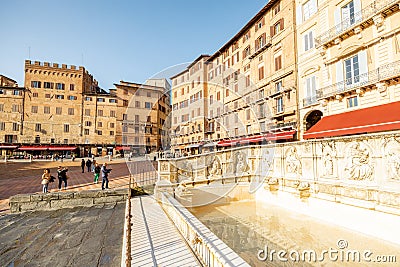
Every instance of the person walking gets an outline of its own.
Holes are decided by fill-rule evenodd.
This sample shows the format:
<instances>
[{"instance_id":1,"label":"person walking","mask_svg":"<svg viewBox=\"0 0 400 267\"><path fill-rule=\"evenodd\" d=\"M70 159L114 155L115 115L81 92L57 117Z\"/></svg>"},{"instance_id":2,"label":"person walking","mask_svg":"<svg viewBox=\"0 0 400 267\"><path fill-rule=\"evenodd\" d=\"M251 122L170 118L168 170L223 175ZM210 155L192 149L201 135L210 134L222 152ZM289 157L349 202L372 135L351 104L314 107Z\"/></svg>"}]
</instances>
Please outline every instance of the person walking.
<instances>
[{"instance_id":1,"label":"person walking","mask_svg":"<svg viewBox=\"0 0 400 267\"><path fill-rule=\"evenodd\" d=\"M85 164L85 160L83 159L82 158L81 165L82 173L84 173Z\"/></svg>"},{"instance_id":2,"label":"person walking","mask_svg":"<svg viewBox=\"0 0 400 267\"><path fill-rule=\"evenodd\" d=\"M87 172L91 172L92 161L88 158L86 162Z\"/></svg>"},{"instance_id":3,"label":"person walking","mask_svg":"<svg viewBox=\"0 0 400 267\"><path fill-rule=\"evenodd\" d=\"M96 161L97 160L92 160L92 170L90 171L94 172L96 164L97 164Z\"/></svg>"},{"instance_id":4,"label":"person walking","mask_svg":"<svg viewBox=\"0 0 400 267\"><path fill-rule=\"evenodd\" d=\"M95 163L94 172L94 183L96 183L97 185L99 177L100 176L101 168L98 163Z\"/></svg>"},{"instance_id":5,"label":"person walking","mask_svg":"<svg viewBox=\"0 0 400 267\"><path fill-rule=\"evenodd\" d=\"M50 169L46 168L44 171L43 175L42 176L42 180L41 184L43 185L43 193L47 193L48 192L48 188L50 181L51 178Z\"/></svg>"},{"instance_id":6,"label":"person walking","mask_svg":"<svg viewBox=\"0 0 400 267\"><path fill-rule=\"evenodd\" d=\"M67 168L63 168L62 166L59 166L57 171L58 177L58 182L59 180L58 187L59 191L61 191L62 183L63 181L64 183L64 190L68 189L67 188L67 174L66 174L68 170Z\"/></svg>"},{"instance_id":7,"label":"person walking","mask_svg":"<svg viewBox=\"0 0 400 267\"><path fill-rule=\"evenodd\" d=\"M102 177L102 190L107 189L109 189L108 185L109 181L108 179L108 175L111 171L111 169L107 169L107 163L104 163L101 169Z\"/></svg>"}]
</instances>

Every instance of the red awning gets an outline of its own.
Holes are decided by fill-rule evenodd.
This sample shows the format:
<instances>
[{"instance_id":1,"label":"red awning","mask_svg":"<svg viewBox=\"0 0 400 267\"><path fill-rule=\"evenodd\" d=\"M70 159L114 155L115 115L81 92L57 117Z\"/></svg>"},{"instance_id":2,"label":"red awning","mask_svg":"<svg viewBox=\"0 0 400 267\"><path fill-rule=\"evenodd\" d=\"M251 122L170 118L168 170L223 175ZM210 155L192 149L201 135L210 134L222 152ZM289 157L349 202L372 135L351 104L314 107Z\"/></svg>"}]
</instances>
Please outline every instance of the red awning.
<instances>
[{"instance_id":1,"label":"red awning","mask_svg":"<svg viewBox=\"0 0 400 267\"><path fill-rule=\"evenodd\" d=\"M49 147L48 147L50 151L72 151L76 149L78 147L59 146L61 147L55 146L51 146Z\"/></svg>"},{"instance_id":2,"label":"red awning","mask_svg":"<svg viewBox=\"0 0 400 267\"><path fill-rule=\"evenodd\" d=\"M255 136L247 138L249 144L250 143L254 143L263 142L265 140L265 136L261 135L259 136Z\"/></svg>"},{"instance_id":3,"label":"red awning","mask_svg":"<svg viewBox=\"0 0 400 267\"><path fill-rule=\"evenodd\" d=\"M43 151L47 150L52 151L72 151L76 149L77 147L59 146L22 146L18 148L18 150L29 151Z\"/></svg>"},{"instance_id":4,"label":"red awning","mask_svg":"<svg viewBox=\"0 0 400 267\"><path fill-rule=\"evenodd\" d=\"M335 115L328 116L324 117L303 135L304 139L318 138L338 136L385 131L398 130L400 129L400 101L397 102L366 108L356 110Z\"/></svg>"},{"instance_id":5,"label":"red awning","mask_svg":"<svg viewBox=\"0 0 400 267\"><path fill-rule=\"evenodd\" d=\"M15 149L19 146L16 145L0 145L0 149Z\"/></svg>"},{"instance_id":6,"label":"red awning","mask_svg":"<svg viewBox=\"0 0 400 267\"><path fill-rule=\"evenodd\" d=\"M18 148L18 150L31 151L43 151L48 149L50 147L46 146L22 146Z\"/></svg>"},{"instance_id":7,"label":"red awning","mask_svg":"<svg viewBox=\"0 0 400 267\"><path fill-rule=\"evenodd\" d=\"M222 140L218 142L217 145L219 147L223 147L234 146L240 141L236 140Z\"/></svg>"},{"instance_id":8,"label":"red awning","mask_svg":"<svg viewBox=\"0 0 400 267\"><path fill-rule=\"evenodd\" d=\"M265 136L266 140L270 141L283 140L293 139L293 135L294 135L296 131L295 130L291 130L289 131L278 132L272 133L267 133Z\"/></svg>"},{"instance_id":9,"label":"red awning","mask_svg":"<svg viewBox=\"0 0 400 267\"><path fill-rule=\"evenodd\" d=\"M131 147L127 146L116 146L116 148L114 148L118 151L125 150L131 150Z\"/></svg>"}]
</instances>

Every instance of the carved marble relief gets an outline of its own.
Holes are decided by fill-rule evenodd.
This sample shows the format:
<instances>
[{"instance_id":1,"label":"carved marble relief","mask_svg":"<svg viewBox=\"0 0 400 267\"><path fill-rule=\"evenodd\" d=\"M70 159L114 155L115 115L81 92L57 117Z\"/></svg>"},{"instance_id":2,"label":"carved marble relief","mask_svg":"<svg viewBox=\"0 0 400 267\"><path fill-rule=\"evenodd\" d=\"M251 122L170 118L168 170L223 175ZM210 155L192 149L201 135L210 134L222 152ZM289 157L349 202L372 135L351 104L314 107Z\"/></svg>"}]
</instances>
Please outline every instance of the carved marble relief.
<instances>
[{"instance_id":1,"label":"carved marble relief","mask_svg":"<svg viewBox=\"0 0 400 267\"><path fill-rule=\"evenodd\" d=\"M346 154L345 159L345 165L344 169L345 177L350 180L365 180L369 181L373 180L373 174L374 172L373 165L371 162L371 156L370 158L371 153L370 149L363 143L354 142L349 144Z\"/></svg>"},{"instance_id":2,"label":"carved marble relief","mask_svg":"<svg viewBox=\"0 0 400 267\"><path fill-rule=\"evenodd\" d=\"M296 147L291 147L287 150L285 160L286 173L291 174L301 175L302 173L302 165L298 155Z\"/></svg>"},{"instance_id":3,"label":"carved marble relief","mask_svg":"<svg viewBox=\"0 0 400 267\"><path fill-rule=\"evenodd\" d=\"M233 165L234 169L234 173L238 175L243 175L248 174L249 168L247 161L247 157L245 153L241 151L239 151L234 154Z\"/></svg>"},{"instance_id":4,"label":"carved marble relief","mask_svg":"<svg viewBox=\"0 0 400 267\"><path fill-rule=\"evenodd\" d=\"M387 173L387 176L389 180L400 180L400 142L394 139L392 139L386 143L384 150L384 156Z\"/></svg>"},{"instance_id":5,"label":"carved marble relief","mask_svg":"<svg viewBox=\"0 0 400 267\"><path fill-rule=\"evenodd\" d=\"M322 176L328 177L334 175L334 162L336 155L336 150L335 143L333 142L329 142L327 143L323 143L322 146L322 153L321 157L322 163Z\"/></svg>"},{"instance_id":6,"label":"carved marble relief","mask_svg":"<svg viewBox=\"0 0 400 267\"><path fill-rule=\"evenodd\" d=\"M208 179L213 179L220 178L222 174L221 164L219 158L217 157L215 157L211 165L212 166L207 167L208 175L207 174Z\"/></svg>"}]
</instances>

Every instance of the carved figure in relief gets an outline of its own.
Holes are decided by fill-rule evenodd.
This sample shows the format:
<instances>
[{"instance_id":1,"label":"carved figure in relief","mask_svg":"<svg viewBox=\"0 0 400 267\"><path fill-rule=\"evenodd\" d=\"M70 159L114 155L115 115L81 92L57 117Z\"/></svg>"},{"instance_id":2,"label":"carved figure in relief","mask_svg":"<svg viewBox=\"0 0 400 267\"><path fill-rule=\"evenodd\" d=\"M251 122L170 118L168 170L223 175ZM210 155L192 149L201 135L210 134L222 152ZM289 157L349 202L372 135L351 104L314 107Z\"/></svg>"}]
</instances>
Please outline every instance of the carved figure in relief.
<instances>
[{"instance_id":1,"label":"carved figure in relief","mask_svg":"<svg viewBox=\"0 0 400 267\"><path fill-rule=\"evenodd\" d=\"M322 157L323 167L323 175L325 176L329 176L333 175L333 164L334 150L333 145L328 144L323 147Z\"/></svg>"},{"instance_id":2,"label":"carved figure in relief","mask_svg":"<svg viewBox=\"0 0 400 267\"><path fill-rule=\"evenodd\" d=\"M291 147L288 151L286 157L286 168L288 173L302 174L301 162L298 157L296 148L295 147Z\"/></svg>"},{"instance_id":3,"label":"carved figure in relief","mask_svg":"<svg viewBox=\"0 0 400 267\"><path fill-rule=\"evenodd\" d=\"M390 149L387 153L388 173L388 177L389 179L400 180L400 158L399 151L391 150Z\"/></svg>"},{"instance_id":4,"label":"carved figure in relief","mask_svg":"<svg viewBox=\"0 0 400 267\"><path fill-rule=\"evenodd\" d=\"M370 155L368 149L361 147L359 143L354 143L356 144L351 145L349 154L347 158L347 164L344 170L347 172L348 178L352 180L372 180L373 176L373 169L370 163Z\"/></svg>"},{"instance_id":5,"label":"carved figure in relief","mask_svg":"<svg viewBox=\"0 0 400 267\"><path fill-rule=\"evenodd\" d=\"M221 176L222 172L221 165L218 159L219 158L215 158L212 164L211 168L208 173L209 174L208 177L209 179L214 178Z\"/></svg>"},{"instance_id":6,"label":"carved figure in relief","mask_svg":"<svg viewBox=\"0 0 400 267\"><path fill-rule=\"evenodd\" d=\"M247 163L246 157L243 152L237 152L234 158L234 160L233 164L235 168L235 171L233 171L237 174L244 174L248 172L249 168L248 164Z\"/></svg>"}]
</instances>

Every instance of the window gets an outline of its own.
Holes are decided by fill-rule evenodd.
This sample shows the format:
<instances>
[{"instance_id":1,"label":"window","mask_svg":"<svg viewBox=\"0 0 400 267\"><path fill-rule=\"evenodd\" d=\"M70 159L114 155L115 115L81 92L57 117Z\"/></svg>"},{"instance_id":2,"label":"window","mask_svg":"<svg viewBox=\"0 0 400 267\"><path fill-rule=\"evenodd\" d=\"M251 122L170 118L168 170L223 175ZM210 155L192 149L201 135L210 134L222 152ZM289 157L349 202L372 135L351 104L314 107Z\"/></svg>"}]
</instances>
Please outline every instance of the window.
<instances>
[{"instance_id":1,"label":"window","mask_svg":"<svg viewBox=\"0 0 400 267\"><path fill-rule=\"evenodd\" d=\"M36 92L35 92L31 95L34 97L38 97L38 93Z\"/></svg>"},{"instance_id":2,"label":"window","mask_svg":"<svg viewBox=\"0 0 400 267\"><path fill-rule=\"evenodd\" d=\"M98 135L102 135L102 131L100 130L98 130L97 133Z\"/></svg>"},{"instance_id":3,"label":"window","mask_svg":"<svg viewBox=\"0 0 400 267\"><path fill-rule=\"evenodd\" d=\"M152 103L148 102L145 102L145 108L147 109L151 109L152 107Z\"/></svg>"},{"instance_id":4,"label":"window","mask_svg":"<svg viewBox=\"0 0 400 267\"><path fill-rule=\"evenodd\" d=\"M264 104L259 104L258 113L258 117L260 118L264 118L265 116L264 108Z\"/></svg>"},{"instance_id":5,"label":"window","mask_svg":"<svg viewBox=\"0 0 400 267\"><path fill-rule=\"evenodd\" d=\"M355 22L355 13L354 2L352 1L346 5L341 8L342 21L345 22L347 22L348 25L353 25Z\"/></svg>"},{"instance_id":6,"label":"window","mask_svg":"<svg viewBox=\"0 0 400 267\"><path fill-rule=\"evenodd\" d=\"M151 97L151 92L147 92L147 97Z\"/></svg>"},{"instance_id":7,"label":"window","mask_svg":"<svg viewBox=\"0 0 400 267\"><path fill-rule=\"evenodd\" d=\"M97 123L98 127L102 127L103 123L102 125L102 122L98 121L100 122Z\"/></svg>"},{"instance_id":8,"label":"window","mask_svg":"<svg viewBox=\"0 0 400 267\"><path fill-rule=\"evenodd\" d=\"M44 114L50 114L50 107L49 106L45 106L44 109Z\"/></svg>"},{"instance_id":9,"label":"window","mask_svg":"<svg viewBox=\"0 0 400 267\"><path fill-rule=\"evenodd\" d=\"M18 96L18 95L22 95L20 90L13 90L13 95Z\"/></svg>"},{"instance_id":10,"label":"window","mask_svg":"<svg viewBox=\"0 0 400 267\"><path fill-rule=\"evenodd\" d=\"M357 107L358 105L358 96L353 96L355 97L351 97L347 99L347 104L348 108Z\"/></svg>"},{"instance_id":11,"label":"window","mask_svg":"<svg viewBox=\"0 0 400 267\"><path fill-rule=\"evenodd\" d=\"M38 106L32 106L31 108L31 112L34 113L38 113Z\"/></svg>"},{"instance_id":12,"label":"window","mask_svg":"<svg viewBox=\"0 0 400 267\"><path fill-rule=\"evenodd\" d=\"M277 55L274 59L275 65L275 71L280 70L282 67L282 57L280 54L278 57Z\"/></svg>"},{"instance_id":13,"label":"window","mask_svg":"<svg viewBox=\"0 0 400 267\"><path fill-rule=\"evenodd\" d=\"M51 98L51 95L49 94L45 94L45 98Z\"/></svg>"},{"instance_id":14,"label":"window","mask_svg":"<svg viewBox=\"0 0 400 267\"><path fill-rule=\"evenodd\" d=\"M61 115L62 113L62 107L56 107L56 113L57 115Z\"/></svg>"},{"instance_id":15,"label":"window","mask_svg":"<svg viewBox=\"0 0 400 267\"><path fill-rule=\"evenodd\" d=\"M360 76L359 78L360 71L359 66L359 62L358 55L356 55L352 57L345 60L344 63L345 73L345 77L346 85L350 85L359 82Z\"/></svg>"},{"instance_id":16,"label":"window","mask_svg":"<svg viewBox=\"0 0 400 267\"><path fill-rule=\"evenodd\" d=\"M128 100L123 100L123 106L126 106L124 107L128 106Z\"/></svg>"},{"instance_id":17,"label":"window","mask_svg":"<svg viewBox=\"0 0 400 267\"><path fill-rule=\"evenodd\" d=\"M110 128L114 128L115 127L115 123L110 123L109 126L110 124Z\"/></svg>"},{"instance_id":18,"label":"window","mask_svg":"<svg viewBox=\"0 0 400 267\"><path fill-rule=\"evenodd\" d=\"M19 124L14 122L12 125L12 130L15 131L19 131Z\"/></svg>"},{"instance_id":19,"label":"window","mask_svg":"<svg viewBox=\"0 0 400 267\"><path fill-rule=\"evenodd\" d=\"M177 91L175 91L174 94L174 98L177 98Z\"/></svg>"},{"instance_id":20,"label":"window","mask_svg":"<svg viewBox=\"0 0 400 267\"><path fill-rule=\"evenodd\" d=\"M311 76L306 79L306 97L311 97L316 96L316 76Z\"/></svg>"},{"instance_id":21,"label":"window","mask_svg":"<svg viewBox=\"0 0 400 267\"><path fill-rule=\"evenodd\" d=\"M84 129L84 135L89 135L89 129Z\"/></svg>"},{"instance_id":22,"label":"window","mask_svg":"<svg viewBox=\"0 0 400 267\"><path fill-rule=\"evenodd\" d=\"M89 127L93 124L92 123L91 121L85 121L85 126Z\"/></svg>"},{"instance_id":23,"label":"window","mask_svg":"<svg viewBox=\"0 0 400 267\"><path fill-rule=\"evenodd\" d=\"M36 123L35 126L35 131L37 132L41 132L41 124L40 123Z\"/></svg>"},{"instance_id":24,"label":"window","mask_svg":"<svg viewBox=\"0 0 400 267\"><path fill-rule=\"evenodd\" d=\"M92 101L92 97L85 97L85 101Z\"/></svg>"},{"instance_id":25,"label":"window","mask_svg":"<svg viewBox=\"0 0 400 267\"><path fill-rule=\"evenodd\" d=\"M70 131L70 125L68 124L64 124L64 132L67 133Z\"/></svg>"},{"instance_id":26,"label":"window","mask_svg":"<svg viewBox=\"0 0 400 267\"><path fill-rule=\"evenodd\" d=\"M105 102L105 98L97 98L97 102Z\"/></svg>"},{"instance_id":27,"label":"window","mask_svg":"<svg viewBox=\"0 0 400 267\"><path fill-rule=\"evenodd\" d=\"M247 46L243 51L243 56L242 54L243 59L244 59L250 55L250 46Z\"/></svg>"},{"instance_id":28,"label":"window","mask_svg":"<svg viewBox=\"0 0 400 267\"><path fill-rule=\"evenodd\" d=\"M68 100L77 100L77 96L68 96Z\"/></svg>"},{"instance_id":29,"label":"window","mask_svg":"<svg viewBox=\"0 0 400 267\"><path fill-rule=\"evenodd\" d=\"M273 14L274 16L278 14L280 11L280 3L276 4L273 8Z\"/></svg>"},{"instance_id":30,"label":"window","mask_svg":"<svg viewBox=\"0 0 400 267\"><path fill-rule=\"evenodd\" d=\"M117 103L117 100L112 98L113 99L109 99L109 103Z\"/></svg>"},{"instance_id":31,"label":"window","mask_svg":"<svg viewBox=\"0 0 400 267\"><path fill-rule=\"evenodd\" d=\"M251 125L247 125L246 128L247 134L250 134L251 132Z\"/></svg>"},{"instance_id":32,"label":"window","mask_svg":"<svg viewBox=\"0 0 400 267\"><path fill-rule=\"evenodd\" d=\"M276 113L280 113L283 112L283 99L282 97L278 97L276 100Z\"/></svg>"},{"instance_id":33,"label":"window","mask_svg":"<svg viewBox=\"0 0 400 267\"><path fill-rule=\"evenodd\" d=\"M74 108L68 108L68 115L74 115Z\"/></svg>"},{"instance_id":34,"label":"window","mask_svg":"<svg viewBox=\"0 0 400 267\"><path fill-rule=\"evenodd\" d=\"M250 120L251 118L251 111L252 110L248 109L246 111L246 120Z\"/></svg>"},{"instance_id":35,"label":"window","mask_svg":"<svg viewBox=\"0 0 400 267\"><path fill-rule=\"evenodd\" d=\"M110 136L114 136L114 131L110 131L109 134Z\"/></svg>"},{"instance_id":36,"label":"window","mask_svg":"<svg viewBox=\"0 0 400 267\"><path fill-rule=\"evenodd\" d=\"M21 108L21 106L16 104L13 104L12 107L12 112L20 112Z\"/></svg>"},{"instance_id":37,"label":"window","mask_svg":"<svg viewBox=\"0 0 400 267\"><path fill-rule=\"evenodd\" d=\"M135 101L135 106L136 108L140 108L140 101Z\"/></svg>"},{"instance_id":38,"label":"window","mask_svg":"<svg viewBox=\"0 0 400 267\"><path fill-rule=\"evenodd\" d=\"M116 111L112 110L110 112L110 117L116 117Z\"/></svg>"},{"instance_id":39,"label":"window","mask_svg":"<svg viewBox=\"0 0 400 267\"><path fill-rule=\"evenodd\" d=\"M62 100L63 98L64 100L64 95L56 95L56 99Z\"/></svg>"},{"instance_id":40,"label":"window","mask_svg":"<svg viewBox=\"0 0 400 267\"><path fill-rule=\"evenodd\" d=\"M303 21L307 20L309 18L315 13L316 13L317 9L317 5L316 0L310 0L303 4L302 8L303 16Z\"/></svg>"},{"instance_id":41,"label":"window","mask_svg":"<svg viewBox=\"0 0 400 267\"><path fill-rule=\"evenodd\" d=\"M74 84L70 84L70 91L74 91L75 89L75 88Z\"/></svg>"},{"instance_id":42,"label":"window","mask_svg":"<svg viewBox=\"0 0 400 267\"><path fill-rule=\"evenodd\" d=\"M0 112L3 112L4 110L4 104L2 103L0 103Z\"/></svg>"},{"instance_id":43,"label":"window","mask_svg":"<svg viewBox=\"0 0 400 267\"><path fill-rule=\"evenodd\" d=\"M90 116L90 109L85 109L85 116Z\"/></svg>"},{"instance_id":44,"label":"window","mask_svg":"<svg viewBox=\"0 0 400 267\"><path fill-rule=\"evenodd\" d=\"M123 124L122 129L123 132L128 132L128 125L127 124Z\"/></svg>"},{"instance_id":45,"label":"window","mask_svg":"<svg viewBox=\"0 0 400 267\"><path fill-rule=\"evenodd\" d=\"M212 105L214 101L213 100L213 95L210 95L210 105Z\"/></svg>"},{"instance_id":46,"label":"window","mask_svg":"<svg viewBox=\"0 0 400 267\"><path fill-rule=\"evenodd\" d=\"M216 100L219 101L220 101L220 92L217 92L217 95Z\"/></svg>"},{"instance_id":47,"label":"window","mask_svg":"<svg viewBox=\"0 0 400 267\"><path fill-rule=\"evenodd\" d=\"M264 66L259 66L258 69L258 76L259 80L265 79L264 78Z\"/></svg>"},{"instance_id":48,"label":"window","mask_svg":"<svg viewBox=\"0 0 400 267\"><path fill-rule=\"evenodd\" d=\"M279 34L279 32L281 28L281 23L279 22L275 24L274 27L274 34L275 36L278 32Z\"/></svg>"},{"instance_id":49,"label":"window","mask_svg":"<svg viewBox=\"0 0 400 267\"><path fill-rule=\"evenodd\" d=\"M136 144L139 143L139 137L134 137L134 141Z\"/></svg>"},{"instance_id":50,"label":"window","mask_svg":"<svg viewBox=\"0 0 400 267\"><path fill-rule=\"evenodd\" d=\"M59 90L64 90L65 88L65 84L61 83L56 83L56 89Z\"/></svg>"},{"instance_id":51,"label":"window","mask_svg":"<svg viewBox=\"0 0 400 267\"><path fill-rule=\"evenodd\" d=\"M314 43L313 32L311 31L307 32L309 33L304 34L303 38L304 42L304 51L307 51L313 48L314 47Z\"/></svg>"},{"instance_id":52,"label":"window","mask_svg":"<svg viewBox=\"0 0 400 267\"><path fill-rule=\"evenodd\" d=\"M41 88L41 82L39 81L31 81L31 87L34 88Z\"/></svg>"},{"instance_id":53,"label":"window","mask_svg":"<svg viewBox=\"0 0 400 267\"><path fill-rule=\"evenodd\" d=\"M5 122L0 122L0 131L4 131L5 129Z\"/></svg>"},{"instance_id":54,"label":"window","mask_svg":"<svg viewBox=\"0 0 400 267\"><path fill-rule=\"evenodd\" d=\"M230 93L230 91L231 90L227 89L225 91L225 96L228 97Z\"/></svg>"},{"instance_id":55,"label":"window","mask_svg":"<svg viewBox=\"0 0 400 267\"><path fill-rule=\"evenodd\" d=\"M234 136L238 136L238 128L234 128Z\"/></svg>"},{"instance_id":56,"label":"window","mask_svg":"<svg viewBox=\"0 0 400 267\"><path fill-rule=\"evenodd\" d=\"M103 110L98 110L97 114L98 112L98 116L103 116Z\"/></svg>"},{"instance_id":57,"label":"window","mask_svg":"<svg viewBox=\"0 0 400 267\"><path fill-rule=\"evenodd\" d=\"M135 122L137 123L141 122L140 121L139 115L135 115Z\"/></svg>"},{"instance_id":58,"label":"window","mask_svg":"<svg viewBox=\"0 0 400 267\"><path fill-rule=\"evenodd\" d=\"M246 75L245 78L245 83L246 87L250 86L250 75Z\"/></svg>"},{"instance_id":59,"label":"window","mask_svg":"<svg viewBox=\"0 0 400 267\"><path fill-rule=\"evenodd\" d=\"M54 83L50 82L44 82L44 88L47 89L53 89L54 87Z\"/></svg>"},{"instance_id":60,"label":"window","mask_svg":"<svg viewBox=\"0 0 400 267\"><path fill-rule=\"evenodd\" d=\"M128 118L127 114L123 114L122 118L123 120L127 120ZM135 117L136 119L136 114Z\"/></svg>"}]
</instances>

